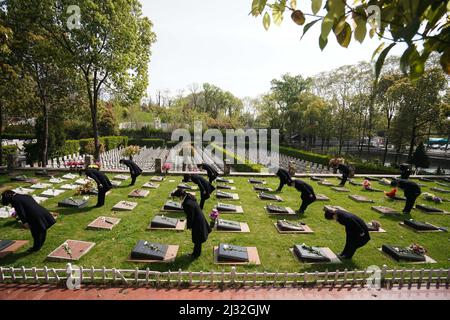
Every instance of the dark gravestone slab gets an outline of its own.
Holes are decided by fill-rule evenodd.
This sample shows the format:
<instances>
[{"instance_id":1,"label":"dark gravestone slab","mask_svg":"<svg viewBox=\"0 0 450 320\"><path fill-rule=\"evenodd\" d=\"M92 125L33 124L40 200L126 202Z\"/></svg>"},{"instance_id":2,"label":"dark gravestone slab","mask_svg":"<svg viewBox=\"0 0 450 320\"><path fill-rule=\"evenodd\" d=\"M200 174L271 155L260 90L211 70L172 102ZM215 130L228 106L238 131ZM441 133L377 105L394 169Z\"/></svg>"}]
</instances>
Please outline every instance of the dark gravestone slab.
<instances>
[{"instance_id":1,"label":"dark gravestone slab","mask_svg":"<svg viewBox=\"0 0 450 320\"><path fill-rule=\"evenodd\" d=\"M450 190L449 189L445 189L436 187L432 187L431 190L443 193L450 193Z\"/></svg>"},{"instance_id":2,"label":"dark gravestone slab","mask_svg":"<svg viewBox=\"0 0 450 320\"><path fill-rule=\"evenodd\" d=\"M335 184L329 181L325 180L321 181L318 182L319 185L328 186L334 186Z\"/></svg>"},{"instance_id":3,"label":"dark gravestone slab","mask_svg":"<svg viewBox=\"0 0 450 320\"><path fill-rule=\"evenodd\" d=\"M316 181L322 181L326 179L318 177L312 176L311 175L311 180Z\"/></svg>"},{"instance_id":4,"label":"dark gravestone slab","mask_svg":"<svg viewBox=\"0 0 450 320\"><path fill-rule=\"evenodd\" d=\"M225 178L219 177L218 176L216 180L217 182L228 183L233 183L233 181Z\"/></svg>"},{"instance_id":5,"label":"dark gravestone slab","mask_svg":"<svg viewBox=\"0 0 450 320\"><path fill-rule=\"evenodd\" d=\"M450 187L450 184L446 183L439 182L435 182L436 184L442 186L446 187Z\"/></svg>"},{"instance_id":6,"label":"dark gravestone slab","mask_svg":"<svg viewBox=\"0 0 450 320\"><path fill-rule=\"evenodd\" d=\"M425 212L438 213L444 213L445 211L441 209L437 208L435 208L421 204L417 204L416 207L416 208Z\"/></svg>"},{"instance_id":7,"label":"dark gravestone slab","mask_svg":"<svg viewBox=\"0 0 450 320\"><path fill-rule=\"evenodd\" d=\"M440 229L428 223L424 222L417 221L410 219L408 220L404 220L404 224L416 230L421 231L436 231Z\"/></svg>"},{"instance_id":8,"label":"dark gravestone slab","mask_svg":"<svg viewBox=\"0 0 450 320\"><path fill-rule=\"evenodd\" d=\"M252 184L265 184L267 183L263 180L253 179L249 179L248 182Z\"/></svg>"},{"instance_id":9,"label":"dark gravestone slab","mask_svg":"<svg viewBox=\"0 0 450 320\"><path fill-rule=\"evenodd\" d=\"M154 228L176 228L179 221L178 219L157 215L158 216L155 216L151 222L151 227Z\"/></svg>"},{"instance_id":10,"label":"dark gravestone slab","mask_svg":"<svg viewBox=\"0 0 450 320\"><path fill-rule=\"evenodd\" d=\"M79 199L68 198L58 202L58 206L61 207L79 208L83 208L87 206L89 200Z\"/></svg>"},{"instance_id":11,"label":"dark gravestone slab","mask_svg":"<svg viewBox=\"0 0 450 320\"><path fill-rule=\"evenodd\" d=\"M216 197L219 198L232 199L234 198L233 194L225 192L219 191L216 192Z\"/></svg>"},{"instance_id":12,"label":"dark gravestone slab","mask_svg":"<svg viewBox=\"0 0 450 320\"><path fill-rule=\"evenodd\" d=\"M263 200L282 201L277 195L269 194L264 192L260 192L262 193L259 193L259 198Z\"/></svg>"},{"instance_id":13,"label":"dark gravestone slab","mask_svg":"<svg viewBox=\"0 0 450 320\"><path fill-rule=\"evenodd\" d=\"M247 248L233 245L225 244L219 244L218 253L218 261L230 261L243 262L247 262L249 261L248 252Z\"/></svg>"},{"instance_id":14,"label":"dark gravestone slab","mask_svg":"<svg viewBox=\"0 0 450 320\"><path fill-rule=\"evenodd\" d=\"M356 186L362 186L362 182L356 182L352 180L349 180L349 184Z\"/></svg>"},{"instance_id":15,"label":"dark gravestone slab","mask_svg":"<svg viewBox=\"0 0 450 320\"><path fill-rule=\"evenodd\" d=\"M432 182L435 180L428 178L424 177L420 177L419 180L422 181L428 182Z\"/></svg>"},{"instance_id":16,"label":"dark gravestone slab","mask_svg":"<svg viewBox=\"0 0 450 320\"><path fill-rule=\"evenodd\" d=\"M286 207L282 207L273 205L268 205L266 208L269 213L273 213L277 214L284 213L289 213L289 211Z\"/></svg>"},{"instance_id":17,"label":"dark gravestone slab","mask_svg":"<svg viewBox=\"0 0 450 320\"><path fill-rule=\"evenodd\" d=\"M277 223L279 230L284 231L305 231L305 229L302 225L301 223L297 223L284 220L278 220Z\"/></svg>"},{"instance_id":18,"label":"dark gravestone slab","mask_svg":"<svg viewBox=\"0 0 450 320\"><path fill-rule=\"evenodd\" d=\"M140 239L135 247L132 251L131 256L132 259L153 260L164 260L169 246L167 245L155 243L151 243Z\"/></svg>"},{"instance_id":19,"label":"dark gravestone slab","mask_svg":"<svg viewBox=\"0 0 450 320\"><path fill-rule=\"evenodd\" d=\"M374 231L372 232L376 231L379 231L380 229L379 227L375 227L370 223L366 223L366 225L369 231Z\"/></svg>"},{"instance_id":20,"label":"dark gravestone slab","mask_svg":"<svg viewBox=\"0 0 450 320\"><path fill-rule=\"evenodd\" d=\"M25 175L20 175L22 176L16 176L11 178L11 181L22 182L32 183L36 183L37 181L38 180L29 177Z\"/></svg>"},{"instance_id":21,"label":"dark gravestone slab","mask_svg":"<svg viewBox=\"0 0 450 320\"><path fill-rule=\"evenodd\" d=\"M222 184L218 184L217 187L217 189L229 190L233 190L234 188L234 187Z\"/></svg>"},{"instance_id":22,"label":"dark gravestone slab","mask_svg":"<svg viewBox=\"0 0 450 320\"><path fill-rule=\"evenodd\" d=\"M393 258L398 261L403 260L403 261L416 262L422 262L426 261L426 259L424 255L422 255L415 253L409 249L391 245L383 245L381 250Z\"/></svg>"},{"instance_id":23,"label":"dark gravestone slab","mask_svg":"<svg viewBox=\"0 0 450 320\"><path fill-rule=\"evenodd\" d=\"M256 184L253 188L253 190L258 191L264 191L268 192L272 191L272 189L268 187L257 185Z\"/></svg>"},{"instance_id":24,"label":"dark gravestone slab","mask_svg":"<svg viewBox=\"0 0 450 320\"><path fill-rule=\"evenodd\" d=\"M179 189L188 190L193 190L196 189L192 186L185 184L180 184L177 186Z\"/></svg>"},{"instance_id":25,"label":"dark gravestone slab","mask_svg":"<svg viewBox=\"0 0 450 320\"><path fill-rule=\"evenodd\" d=\"M307 262L330 262L331 260L322 253L320 248L316 247L311 247L304 245L294 245L294 252L299 259L304 261Z\"/></svg>"},{"instance_id":26,"label":"dark gravestone slab","mask_svg":"<svg viewBox=\"0 0 450 320\"><path fill-rule=\"evenodd\" d=\"M237 210L236 206L234 205L229 204L225 204L219 203L216 208L220 212L236 212Z\"/></svg>"},{"instance_id":27,"label":"dark gravestone slab","mask_svg":"<svg viewBox=\"0 0 450 320\"><path fill-rule=\"evenodd\" d=\"M370 181L377 181L380 179L378 178L367 176L363 178Z\"/></svg>"},{"instance_id":28,"label":"dark gravestone slab","mask_svg":"<svg viewBox=\"0 0 450 320\"><path fill-rule=\"evenodd\" d=\"M220 230L237 231L241 231L241 225L239 222L233 221L228 220L218 219L217 225L217 229Z\"/></svg>"},{"instance_id":29,"label":"dark gravestone slab","mask_svg":"<svg viewBox=\"0 0 450 320\"><path fill-rule=\"evenodd\" d=\"M172 201L167 201L164 206L164 210L175 211L183 211L183 207L182 207L181 203L176 202Z\"/></svg>"},{"instance_id":30,"label":"dark gravestone slab","mask_svg":"<svg viewBox=\"0 0 450 320\"><path fill-rule=\"evenodd\" d=\"M0 240L0 251L2 251L7 248L14 244L15 242L11 240Z\"/></svg>"}]
</instances>

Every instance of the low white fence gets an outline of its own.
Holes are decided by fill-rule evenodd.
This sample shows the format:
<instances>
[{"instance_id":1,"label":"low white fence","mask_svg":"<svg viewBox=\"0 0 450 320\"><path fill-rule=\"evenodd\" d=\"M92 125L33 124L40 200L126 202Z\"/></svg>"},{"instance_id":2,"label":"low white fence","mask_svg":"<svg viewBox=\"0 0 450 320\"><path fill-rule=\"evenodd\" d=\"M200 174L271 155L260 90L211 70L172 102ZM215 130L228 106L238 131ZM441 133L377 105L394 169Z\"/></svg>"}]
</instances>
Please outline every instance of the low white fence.
<instances>
[{"instance_id":1,"label":"low white fence","mask_svg":"<svg viewBox=\"0 0 450 320\"><path fill-rule=\"evenodd\" d=\"M332 271L295 273L281 272L237 272L235 266L228 272L209 272L169 271L165 272L153 271L149 269L128 269L86 268L74 266L67 264L67 269L43 268L28 268L0 267L0 283L58 284L62 283L84 285L109 284L109 285L162 286L172 285L183 287L196 285L203 286L237 285L254 287L259 286L279 286L283 287L290 286L296 287L309 286L339 286L349 285L372 286L378 288L385 287L389 288L394 285L410 285L415 284L419 286L442 285L448 286L450 281L450 269L387 269L386 266L380 269Z\"/></svg>"}]
</instances>

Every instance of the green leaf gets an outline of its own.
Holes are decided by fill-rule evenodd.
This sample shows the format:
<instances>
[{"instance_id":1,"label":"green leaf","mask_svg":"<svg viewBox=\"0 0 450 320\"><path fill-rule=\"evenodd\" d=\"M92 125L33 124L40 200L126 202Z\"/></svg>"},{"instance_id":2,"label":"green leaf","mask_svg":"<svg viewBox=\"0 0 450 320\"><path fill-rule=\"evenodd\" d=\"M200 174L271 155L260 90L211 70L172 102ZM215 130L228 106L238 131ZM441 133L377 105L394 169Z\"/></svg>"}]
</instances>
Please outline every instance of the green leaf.
<instances>
[{"instance_id":1,"label":"green leaf","mask_svg":"<svg viewBox=\"0 0 450 320\"><path fill-rule=\"evenodd\" d=\"M272 16L275 24L279 26L282 23L283 19L283 15L285 8L286 7L281 4L274 4L272 8Z\"/></svg>"},{"instance_id":2,"label":"green leaf","mask_svg":"<svg viewBox=\"0 0 450 320\"><path fill-rule=\"evenodd\" d=\"M322 6L322 0L312 0L312 10L313 14L317 14L320 10Z\"/></svg>"},{"instance_id":3,"label":"green leaf","mask_svg":"<svg viewBox=\"0 0 450 320\"><path fill-rule=\"evenodd\" d=\"M265 6L267 2L267 0L253 0L252 5L252 10L251 12L253 16L258 16L262 14L264 10Z\"/></svg>"},{"instance_id":4,"label":"green leaf","mask_svg":"<svg viewBox=\"0 0 450 320\"><path fill-rule=\"evenodd\" d=\"M346 20L345 16L343 17L342 17L338 23L333 26L333 32L334 32L336 36L340 34L344 29L346 26Z\"/></svg>"},{"instance_id":5,"label":"green leaf","mask_svg":"<svg viewBox=\"0 0 450 320\"><path fill-rule=\"evenodd\" d=\"M400 68L403 73L406 74L409 66L410 66L410 60L414 50L418 51L417 50L414 44L412 44L405 50L400 59Z\"/></svg>"},{"instance_id":6,"label":"green leaf","mask_svg":"<svg viewBox=\"0 0 450 320\"><path fill-rule=\"evenodd\" d=\"M357 41L361 43L363 43L367 33L366 21L362 19L357 19L359 18L355 19L356 27L355 26L354 36Z\"/></svg>"},{"instance_id":7,"label":"green leaf","mask_svg":"<svg viewBox=\"0 0 450 320\"><path fill-rule=\"evenodd\" d=\"M268 30L270 26L271 22L271 20L270 16L268 12L266 12L263 18L263 25L266 30Z\"/></svg>"},{"instance_id":8,"label":"green leaf","mask_svg":"<svg viewBox=\"0 0 450 320\"><path fill-rule=\"evenodd\" d=\"M326 39L328 38L324 39L321 37L319 37L319 46L322 51L323 51L325 47L326 47L328 43L328 39Z\"/></svg>"},{"instance_id":9,"label":"green leaf","mask_svg":"<svg viewBox=\"0 0 450 320\"><path fill-rule=\"evenodd\" d=\"M313 21L305 25L303 29L303 34L301 38L302 39L305 35L308 30L315 24L322 19L320 19L320 18L318 19Z\"/></svg>"},{"instance_id":10,"label":"green leaf","mask_svg":"<svg viewBox=\"0 0 450 320\"><path fill-rule=\"evenodd\" d=\"M376 55L378 55L384 47L385 45L385 43L381 43L374 52L371 59L373 61Z\"/></svg>"},{"instance_id":11,"label":"green leaf","mask_svg":"<svg viewBox=\"0 0 450 320\"><path fill-rule=\"evenodd\" d=\"M328 36L332 29L334 21L332 17L328 14L327 14L323 20L322 22L321 29L321 33L320 37L324 40L325 40L329 37Z\"/></svg>"},{"instance_id":12,"label":"green leaf","mask_svg":"<svg viewBox=\"0 0 450 320\"><path fill-rule=\"evenodd\" d=\"M384 62L389 52L396 44L397 43L392 43L386 48L382 51L377 60L375 66L375 75L377 82L379 77L380 76L381 70L384 64Z\"/></svg>"},{"instance_id":13,"label":"green leaf","mask_svg":"<svg viewBox=\"0 0 450 320\"><path fill-rule=\"evenodd\" d=\"M345 23L345 25L342 31L337 36L337 40L339 44L343 47L348 48L349 44L350 44L352 35L352 31L351 26L347 23Z\"/></svg>"}]
</instances>

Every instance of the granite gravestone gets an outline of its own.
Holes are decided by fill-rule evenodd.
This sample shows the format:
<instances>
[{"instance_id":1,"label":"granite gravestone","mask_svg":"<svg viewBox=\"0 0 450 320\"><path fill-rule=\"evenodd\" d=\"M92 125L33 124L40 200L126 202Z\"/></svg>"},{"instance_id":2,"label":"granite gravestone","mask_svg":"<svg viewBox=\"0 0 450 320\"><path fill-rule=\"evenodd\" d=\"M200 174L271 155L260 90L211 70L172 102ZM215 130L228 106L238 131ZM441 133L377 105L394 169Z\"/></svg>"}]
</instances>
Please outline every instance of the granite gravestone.
<instances>
[{"instance_id":1,"label":"granite gravestone","mask_svg":"<svg viewBox=\"0 0 450 320\"><path fill-rule=\"evenodd\" d=\"M422 204L417 204L415 207L418 209L427 213L445 213L444 209L436 208Z\"/></svg>"},{"instance_id":2,"label":"granite gravestone","mask_svg":"<svg viewBox=\"0 0 450 320\"><path fill-rule=\"evenodd\" d=\"M61 207L80 208L85 208L87 205L89 200L83 199L68 198L58 202L58 206Z\"/></svg>"},{"instance_id":3,"label":"granite gravestone","mask_svg":"<svg viewBox=\"0 0 450 320\"><path fill-rule=\"evenodd\" d=\"M236 206L231 204L227 204L219 203L216 208L220 212L235 212L237 211L237 207Z\"/></svg>"},{"instance_id":4,"label":"granite gravestone","mask_svg":"<svg viewBox=\"0 0 450 320\"><path fill-rule=\"evenodd\" d=\"M270 192L273 191L271 188L263 186L257 185L256 184L253 188L253 190L258 191L266 192Z\"/></svg>"},{"instance_id":5,"label":"granite gravestone","mask_svg":"<svg viewBox=\"0 0 450 320\"><path fill-rule=\"evenodd\" d=\"M430 224L426 222L422 222L411 219L407 219L409 220L404 220L403 224L418 231L435 231L440 230L439 228Z\"/></svg>"},{"instance_id":6,"label":"granite gravestone","mask_svg":"<svg viewBox=\"0 0 450 320\"><path fill-rule=\"evenodd\" d=\"M217 230L232 231L242 231L241 226L241 225L239 222L221 219L218 219L217 224Z\"/></svg>"},{"instance_id":7,"label":"granite gravestone","mask_svg":"<svg viewBox=\"0 0 450 320\"><path fill-rule=\"evenodd\" d=\"M284 220L278 220L277 222L277 226L279 230L284 231L305 231L305 229L301 223L292 222Z\"/></svg>"},{"instance_id":8,"label":"granite gravestone","mask_svg":"<svg viewBox=\"0 0 450 320\"><path fill-rule=\"evenodd\" d=\"M217 177L216 181L219 182L233 184L234 182L233 180L224 178L222 177Z\"/></svg>"},{"instance_id":9,"label":"granite gravestone","mask_svg":"<svg viewBox=\"0 0 450 320\"><path fill-rule=\"evenodd\" d=\"M294 252L299 259L306 262L330 262L331 260L326 256L322 253L321 248L315 247L311 247L304 244L300 245L294 245Z\"/></svg>"},{"instance_id":10,"label":"granite gravestone","mask_svg":"<svg viewBox=\"0 0 450 320\"><path fill-rule=\"evenodd\" d=\"M11 240L0 240L0 251L2 251L7 248L13 245L15 242Z\"/></svg>"},{"instance_id":11,"label":"granite gravestone","mask_svg":"<svg viewBox=\"0 0 450 320\"><path fill-rule=\"evenodd\" d=\"M288 214L289 212L288 208L274 205L269 204L271 205L267 205L266 209L269 213L274 214Z\"/></svg>"},{"instance_id":12,"label":"granite gravestone","mask_svg":"<svg viewBox=\"0 0 450 320\"><path fill-rule=\"evenodd\" d=\"M139 240L134 248L131 253L131 259L142 260L164 260L169 246L164 244L155 243L151 243L147 241L143 240Z\"/></svg>"},{"instance_id":13,"label":"granite gravestone","mask_svg":"<svg viewBox=\"0 0 450 320\"><path fill-rule=\"evenodd\" d=\"M246 247L242 247L234 245L224 244L219 244L218 253L218 261L223 262L249 262L249 260L248 251Z\"/></svg>"},{"instance_id":14,"label":"granite gravestone","mask_svg":"<svg viewBox=\"0 0 450 320\"><path fill-rule=\"evenodd\" d=\"M261 185L262 184L266 184L266 181L262 180L254 179L249 179L248 182L252 184L257 184Z\"/></svg>"},{"instance_id":15,"label":"granite gravestone","mask_svg":"<svg viewBox=\"0 0 450 320\"><path fill-rule=\"evenodd\" d=\"M278 196L273 194L269 194L264 192L260 192L259 195L258 195L261 200L268 200L281 202L283 200Z\"/></svg>"},{"instance_id":16,"label":"granite gravestone","mask_svg":"<svg viewBox=\"0 0 450 320\"><path fill-rule=\"evenodd\" d=\"M169 211L183 211L183 207L182 207L181 203L173 201L167 201L164 205L163 209Z\"/></svg>"},{"instance_id":17,"label":"granite gravestone","mask_svg":"<svg viewBox=\"0 0 450 320\"><path fill-rule=\"evenodd\" d=\"M422 262L426 261L426 257L424 255L413 252L411 249L392 245L383 245L382 247L382 251L387 254L393 258L397 261L418 262Z\"/></svg>"},{"instance_id":18,"label":"granite gravestone","mask_svg":"<svg viewBox=\"0 0 450 320\"><path fill-rule=\"evenodd\" d=\"M175 229L177 227L179 220L174 218L170 218L162 215L158 215L154 217L151 222L151 228L171 228Z\"/></svg>"}]
</instances>

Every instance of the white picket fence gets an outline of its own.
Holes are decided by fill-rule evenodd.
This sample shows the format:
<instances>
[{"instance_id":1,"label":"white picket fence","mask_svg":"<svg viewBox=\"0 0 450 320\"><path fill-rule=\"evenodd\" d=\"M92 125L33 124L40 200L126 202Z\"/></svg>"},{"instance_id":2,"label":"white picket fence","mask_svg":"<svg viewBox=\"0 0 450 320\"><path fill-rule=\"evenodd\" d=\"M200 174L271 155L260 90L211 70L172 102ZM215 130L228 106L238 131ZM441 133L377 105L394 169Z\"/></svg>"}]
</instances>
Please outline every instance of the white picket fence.
<instances>
[{"instance_id":1,"label":"white picket fence","mask_svg":"<svg viewBox=\"0 0 450 320\"><path fill-rule=\"evenodd\" d=\"M0 267L0 283L24 283L41 284L64 283L68 281L78 281L80 285L105 284L115 285L115 284L140 286L144 285L157 287L170 285L181 286L190 286L197 285L201 286L236 285L255 287L260 286L280 286L284 287L356 285L364 286L370 283L388 288L394 285L410 285L415 284L419 286L442 285L448 286L450 282L450 269L389 269L385 266L376 273L366 270L353 270L314 272L310 273L266 272L238 272L234 266L229 272L222 271L218 272L213 271L207 272L171 271L163 272L138 269L127 269L87 268L72 266L69 262L66 269L45 268L28 268Z\"/></svg>"}]
</instances>

